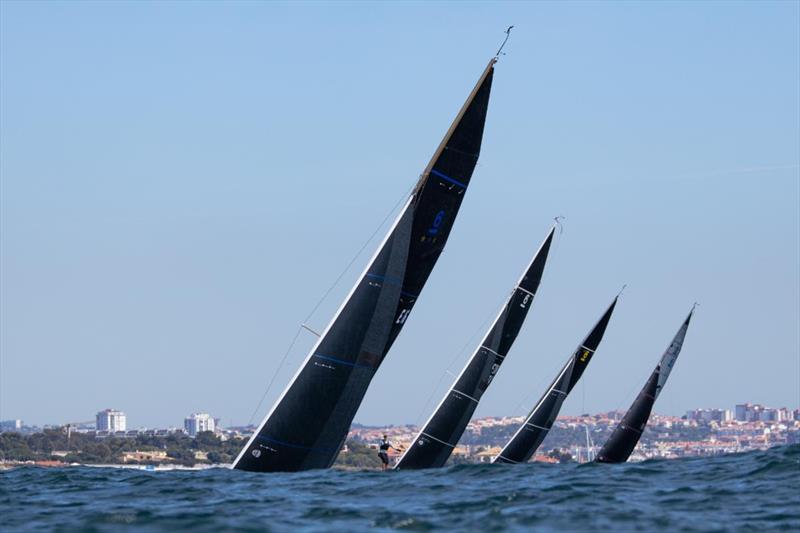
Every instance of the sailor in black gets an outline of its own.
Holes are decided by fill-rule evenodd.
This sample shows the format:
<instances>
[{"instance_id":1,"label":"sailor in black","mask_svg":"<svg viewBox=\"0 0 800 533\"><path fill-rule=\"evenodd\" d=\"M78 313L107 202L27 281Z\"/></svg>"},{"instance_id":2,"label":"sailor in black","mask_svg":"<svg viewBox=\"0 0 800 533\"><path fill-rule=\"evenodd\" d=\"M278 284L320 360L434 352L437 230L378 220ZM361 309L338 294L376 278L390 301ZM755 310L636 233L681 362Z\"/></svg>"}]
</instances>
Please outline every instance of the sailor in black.
<instances>
[{"instance_id":1,"label":"sailor in black","mask_svg":"<svg viewBox=\"0 0 800 533\"><path fill-rule=\"evenodd\" d=\"M379 446L379 451L378 455L382 462L382 469L386 470L389 464L388 450L391 448L397 451L402 451L395 447L388 441L388 436L383 434L383 438Z\"/></svg>"}]
</instances>

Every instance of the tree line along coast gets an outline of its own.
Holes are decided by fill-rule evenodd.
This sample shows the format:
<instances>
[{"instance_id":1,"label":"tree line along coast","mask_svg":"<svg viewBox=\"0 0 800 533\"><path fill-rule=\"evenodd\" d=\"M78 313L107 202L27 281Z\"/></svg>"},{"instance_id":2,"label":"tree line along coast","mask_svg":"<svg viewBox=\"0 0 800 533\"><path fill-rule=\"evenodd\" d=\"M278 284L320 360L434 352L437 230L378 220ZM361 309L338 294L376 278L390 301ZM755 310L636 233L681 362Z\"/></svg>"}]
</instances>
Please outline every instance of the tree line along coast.
<instances>
[{"instance_id":1,"label":"tree line along coast","mask_svg":"<svg viewBox=\"0 0 800 533\"><path fill-rule=\"evenodd\" d=\"M163 435L141 433L133 437L100 436L95 432L71 432L64 427L27 433L8 431L0 433L0 469L29 464L45 466L104 465L199 467L215 465L230 465L254 429L201 431L193 437L179 430ZM765 420L744 413L737 419L712 416L725 410L692 410L682 417L653 415L633 456L633 460L721 454L800 443L800 410L793 411L791 418L784 420ZM621 411L601 414L559 417L541 448L534 457L534 461L563 462L591 460L601 444L609 438L621 416ZM355 424L349 431L346 443L334 464L334 468L378 469L381 465L377 448L382 435L387 434L396 447L407 448L419 429L413 425L372 427ZM447 465L490 461L519 425L518 417L486 417L473 420L467 427L461 443L451 456ZM401 455L393 449L390 454L394 463Z\"/></svg>"}]
</instances>

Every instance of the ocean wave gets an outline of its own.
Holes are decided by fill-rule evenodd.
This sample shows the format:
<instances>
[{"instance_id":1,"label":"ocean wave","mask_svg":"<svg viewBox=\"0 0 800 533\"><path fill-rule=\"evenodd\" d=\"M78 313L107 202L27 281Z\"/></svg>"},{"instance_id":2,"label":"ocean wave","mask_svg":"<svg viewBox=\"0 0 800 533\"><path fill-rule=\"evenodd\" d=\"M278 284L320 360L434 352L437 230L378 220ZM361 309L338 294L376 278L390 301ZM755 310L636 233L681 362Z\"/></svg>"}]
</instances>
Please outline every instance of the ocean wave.
<instances>
[{"instance_id":1,"label":"ocean wave","mask_svg":"<svg viewBox=\"0 0 800 533\"><path fill-rule=\"evenodd\" d=\"M592 464L458 465L441 469L397 472L327 470L287 474L257 474L221 469L157 472L111 468L68 467L62 468L20 467L0 473L0 523L4 530L42 529L106 531L156 529L293 531L368 530L542 530L678 530L683 531L800 530L800 444L725 456L649 461L616 465Z\"/></svg>"}]
</instances>

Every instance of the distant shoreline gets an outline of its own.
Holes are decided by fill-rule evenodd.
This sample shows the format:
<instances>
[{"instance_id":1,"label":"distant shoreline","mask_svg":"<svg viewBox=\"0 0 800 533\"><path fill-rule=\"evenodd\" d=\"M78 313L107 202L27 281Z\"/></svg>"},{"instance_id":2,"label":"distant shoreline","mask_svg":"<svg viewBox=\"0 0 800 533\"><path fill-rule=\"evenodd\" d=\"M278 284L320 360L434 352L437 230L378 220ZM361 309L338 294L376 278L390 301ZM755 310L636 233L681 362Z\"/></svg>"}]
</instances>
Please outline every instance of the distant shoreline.
<instances>
[{"instance_id":1,"label":"distant shoreline","mask_svg":"<svg viewBox=\"0 0 800 533\"><path fill-rule=\"evenodd\" d=\"M203 464L188 466L174 464L164 465L109 464L69 463L54 461L0 461L0 473L18 469L31 467L40 468L104 468L120 470L136 470L146 472L202 471L221 469L231 469L232 463L208 464ZM743 454L759 451L765 451L776 448L796 446L800 444L778 444L770 447L728 452L724 452L704 458L720 457ZM328 470L347 472L370 471L379 472L383 470L379 467L358 467L336 464ZM645 459L650 460L667 461L681 459L693 459L697 457L689 456L685 457ZM532 459L529 463L542 463ZM636 463L642 461L628 461L628 463ZM446 466L458 466L453 463Z\"/></svg>"}]
</instances>

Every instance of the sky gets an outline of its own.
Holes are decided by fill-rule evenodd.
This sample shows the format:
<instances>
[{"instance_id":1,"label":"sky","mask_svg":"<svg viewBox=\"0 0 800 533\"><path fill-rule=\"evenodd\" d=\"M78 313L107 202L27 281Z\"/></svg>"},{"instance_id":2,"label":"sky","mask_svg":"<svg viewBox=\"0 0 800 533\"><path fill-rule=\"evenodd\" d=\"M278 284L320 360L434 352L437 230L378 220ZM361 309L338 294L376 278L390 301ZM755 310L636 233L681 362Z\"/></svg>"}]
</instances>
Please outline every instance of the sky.
<instances>
[{"instance_id":1,"label":"sky","mask_svg":"<svg viewBox=\"0 0 800 533\"><path fill-rule=\"evenodd\" d=\"M746 401L797 408L800 400L800 2L463 3L65 3L0 2L0 418L43 424L87 421L108 406L127 412L129 428L179 426L188 413L204 410L234 426L260 420L293 375L316 339L305 331L280 365L298 327L366 242L364 249L307 322L322 331L388 228L381 224L414 183L511 23L515 27L496 71L480 160L450 239L403 331L372 382L355 422L373 425L424 422L481 337L556 217L565 217L532 310L509 356L479 406L475 416L526 414L619 290L627 284L599 351L561 411L567 415L627 408L692 306L699 304L680 357L654 411L679 415L695 407L729 408Z\"/></svg>"}]
</instances>

